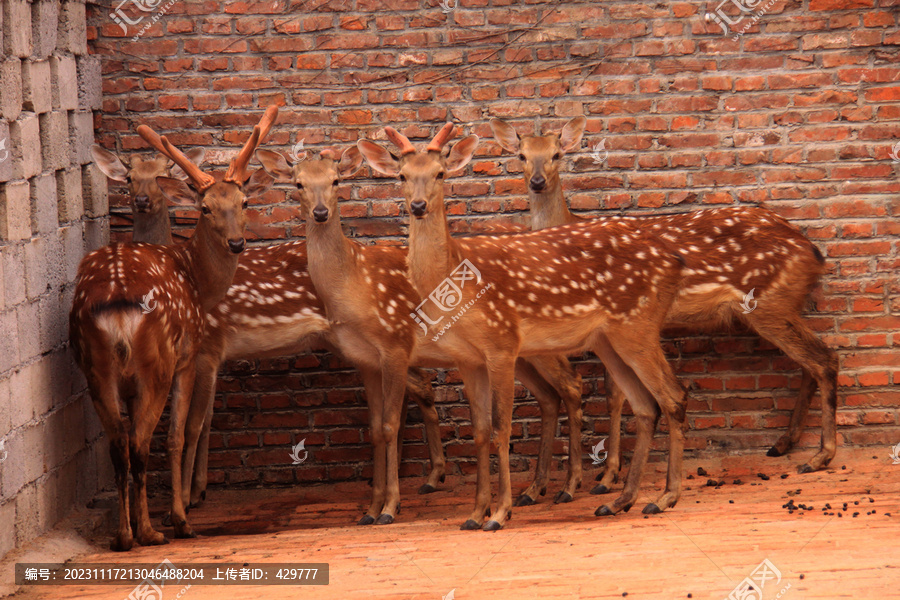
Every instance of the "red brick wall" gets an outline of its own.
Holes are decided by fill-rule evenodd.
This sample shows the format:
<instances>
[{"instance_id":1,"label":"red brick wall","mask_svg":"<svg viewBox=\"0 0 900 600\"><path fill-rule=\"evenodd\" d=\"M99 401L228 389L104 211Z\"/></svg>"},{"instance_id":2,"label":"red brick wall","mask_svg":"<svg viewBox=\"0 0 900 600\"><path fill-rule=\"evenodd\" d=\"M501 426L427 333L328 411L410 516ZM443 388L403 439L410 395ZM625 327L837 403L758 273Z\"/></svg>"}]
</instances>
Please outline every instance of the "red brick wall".
<instances>
[{"instance_id":1,"label":"red brick wall","mask_svg":"<svg viewBox=\"0 0 900 600\"><path fill-rule=\"evenodd\" d=\"M263 107L275 102L285 107L267 146L285 149L302 138L307 147L349 144L362 137L374 137L385 124L401 125L413 137L431 135L445 119L459 122L485 139L465 175L448 183L456 231L477 230L499 212L518 220L527 208L517 159L504 155L492 141L487 120L495 116L533 124L535 131L553 130L575 114L589 117L584 152L566 158L564 185L573 207L581 211L635 213L763 201L804 230L827 256L829 271L810 322L840 354L839 432L842 444L885 445L899 442L900 339L898 163L889 156L900 135L899 0L817 0L775 3L756 23L746 17L729 36L702 17L706 6L685 2L515 2L507 0L463 0L447 15L434 0L179 2L135 42L96 6L89 21L92 52L102 55L105 92L98 136L105 145L124 151L145 148L133 130L142 121L167 134L178 145L232 150ZM369 473L365 410L359 376L332 356L318 354L268 361L229 363L220 381L213 438L212 481L245 484L359 477ZM757 449L760 454L785 429L800 375L792 362L753 335L719 335L669 339L665 347L691 393L689 448ZM347 230L354 236L402 241L406 231L395 181L360 177L342 208ZM471 470L473 453L466 406L454 372L436 375L444 438L454 469ZM278 188L253 205L253 229L267 240L304 236L289 188ZM587 444L608 430L601 365L587 357L577 362L585 379ZM514 466L533 466L539 422L537 406L520 388L514 430ZM407 474L422 474L426 455L419 424L409 434ZM305 438L312 457L302 468L290 467L289 445ZM819 411L814 406L802 444L808 448L818 444ZM589 159L588 148L603 139L610 156L601 166Z\"/></svg>"}]
</instances>

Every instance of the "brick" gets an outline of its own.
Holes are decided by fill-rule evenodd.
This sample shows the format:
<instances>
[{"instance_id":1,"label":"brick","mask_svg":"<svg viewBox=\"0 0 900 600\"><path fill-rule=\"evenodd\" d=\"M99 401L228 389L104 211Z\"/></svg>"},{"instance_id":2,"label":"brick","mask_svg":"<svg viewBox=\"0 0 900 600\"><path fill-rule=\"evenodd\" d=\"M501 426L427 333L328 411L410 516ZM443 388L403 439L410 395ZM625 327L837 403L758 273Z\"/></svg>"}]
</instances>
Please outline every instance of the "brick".
<instances>
[{"instance_id":1,"label":"brick","mask_svg":"<svg viewBox=\"0 0 900 600\"><path fill-rule=\"evenodd\" d=\"M43 174L34 178L31 183L31 229L34 234L45 234L56 231L58 225L57 212L57 199L56 178L51 174Z\"/></svg>"},{"instance_id":2,"label":"brick","mask_svg":"<svg viewBox=\"0 0 900 600\"><path fill-rule=\"evenodd\" d=\"M26 299L24 280L24 252L21 245L7 245L0 248L0 258L3 262L5 306L9 307L13 307Z\"/></svg>"},{"instance_id":3,"label":"brick","mask_svg":"<svg viewBox=\"0 0 900 600\"><path fill-rule=\"evenodd\" d=\"M89 164L82 167L82 194L84 210L85 214L92 218L109 214L108 185L106 176L93 164Z\"/></svg>"},{"instance_id":4,"label":"brick","mask_svg":"<svg viewBox=\"0 0 900 600\"><path fill-rule=\"evenodd\" d=\"M49 60L42 60L38 61L26 60L23 64L23 106L25 110L40 114L48 112L52 109L51 98L51 72Z\"/></svg>"},{"instance_id":5,"label":"brick","mask_svg":"<svg viewBox=\"0 0 900 600\"><path fill-rule=\"evenodd\" d=\"M74 110L78 108L78 79L75 57L57 54L50 58L52 82L51 95L53 110Z\"/></svg>"},{"instance_id":6,"label":"brick","mask_svg":"<svg viewBox=\"0 0 900 600\"><path fill-rule=\"evenodd\" d=\"M13 57L0 61L0 116L9 121L15 121L20 115L23 101L21 60Z\"/></svg>"},{"instance_id":7,"label":"brick","mask_svg":"<svg viewBox=\"0 0 900 600\"><path fill-rule=\"evenodd\" d=\"M89 111L80 112L76 111L69 114L69 139L72 161L77 165L89 164L93 160L90 149L94 141L94 134L93 113Z\"/></svg>"},{"instance_id":8,"label":"brick","mask_svg":"<svg viewBox=\"0 0 900 600\"><path fill-rule=\"evenodd\" d=\"M21 58L30 57L32 50L31 8L27 0L4 0L1 7L3 12L3 49L5 55Z\"/></svg>"},{"instance_id":9,"label":"brick","mask_svg":"<svg viewBox=\"0 0 900 600\"><path fill-rule=\"evenodd\" d=\"M58 222L71 222L81 219L85 211L83 195L82 169L76 166L69 169L57 171L56 176L56 182L58 198Z\"/></svg>"},{"instance_id":10,"label":"brick","mask_svg":"<svg viewBox=\"0 0 900 600\"><path fill-rule=\"evenodd\" d=\"M35 357L40 353L39 346L39 330L38 307L37 302L31 301L17 305L16 309L16 314L18 334L18 338L19 356L22 363L26 362ZM27 397L27 395L20 395L16 397Z\"/></svg>"},{"instance_id":11,"label":"brick","mask_svg":"<svg viewBox=\"0 0 900 600\"><path fill-rule=\"evenodd\" d=\"M102 72L100 59L94 56L88 56L86 55L77 57L78 87L78 106L79 110L99 110L102 106Z\"/></svg>"},{"instance_id":12,"label":"brick","mask_svg":"<svg viewBox=\"0 0 900 600\"><path fill-rule=\"evenodd\" d=\"M17 320L16 311L12 309L0 312L0 373L4 373L8 371L19 363ZM8 394L8 381L6 384L6 391ZM4 384L0 381L0 388ZM8 414L5 420L9 420Z\"/></svg>"},{"instance_id":13,"label":"brick","mask_svg":"<svg viewBox=\"0 0 900 600\"><path fill-rule=\"evenodd\" d=\"M57 110L40 116L40 146L42 154L42 165L44 170L55 170L67 167L70 162L69 152L68 119L66 112Z\"/></svg>"},{"instance_id":14,"label":"brick","mask_svg":"<svg viewBox=\"0 0 900 600\"><path fill-rule=\"evenodd\" d=\"M28 112L21 114L19 118L10 125L10 140L9 149L12 154L12 174L13 178L27 179L41 172L42 166L40 129L38 115Z\"/></svg>"},{"instance_id":15,"label":"brick","mask_svg":"<svg viewBox=\"0 0 900 600\"><path fill-rule=\"evenodd\" d=\"M66 1L61 4L59 17L58 36L58 46L59 50L79 55L87 55L87 36L86 7L85 3L74 1Z\"/></svg>"},{"instance_id":16,"label":"brick","mask_svg":"<svg viewBox=\"0 0 900 600\"><path fill-rule=\"evenodd\" d=\"M57 48L57 31L59 23L59 3L54 1L38 0L31 5L31 19L33 46L32 56L42 59L49 57Z\"/></svg>"},{"instance_id":17,"label":"brick","mask_svg":"<svg viewBox=\"0 0 900 600\"><path fill-rule=\"evenodd\" d=\"M13 178L13 155L11 149L11 137L8 124L5 120L0 119L0 183L8 181Z\"/></svg>"},{"instance_id":18,"label":"brick","mask_svg":"<svg viewBox=\"0 0 900 600\"><path fill-rule=\"evenodd\" d=\"M9 182L0 186L0 235L0 239L7 240L18 240L27 239L32 235L31 225L30 184L26 181L19 181L15 182Z\"/></svg>"}]
</instances>

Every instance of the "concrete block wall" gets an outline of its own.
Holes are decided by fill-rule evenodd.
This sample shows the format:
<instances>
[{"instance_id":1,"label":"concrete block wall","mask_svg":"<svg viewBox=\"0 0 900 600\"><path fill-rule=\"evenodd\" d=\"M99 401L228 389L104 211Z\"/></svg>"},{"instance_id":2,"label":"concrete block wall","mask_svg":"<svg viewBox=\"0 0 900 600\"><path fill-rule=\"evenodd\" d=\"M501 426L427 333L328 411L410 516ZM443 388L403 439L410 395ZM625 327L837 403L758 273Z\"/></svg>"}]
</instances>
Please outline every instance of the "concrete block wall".
<instances>
[{"instance_id":1,"label":"concrete block wall","mask_svg":"<svg viewBox=\"0 0 900 600\"><path fill-rule=\"evenodd\" d=\"M77 267L84 254L108 242L108 202L105 178L89 163L95 110L100 108L99 60L87 54L85 31L86 7L84 1L2 0L0 14L0 162L0 388L0 457L6 456L0 464L0 556L49 529L73 507L90 499L102 484L110 481L107 447L81 375L68 350L68 318Z\"/></svg>"}]
</instances>

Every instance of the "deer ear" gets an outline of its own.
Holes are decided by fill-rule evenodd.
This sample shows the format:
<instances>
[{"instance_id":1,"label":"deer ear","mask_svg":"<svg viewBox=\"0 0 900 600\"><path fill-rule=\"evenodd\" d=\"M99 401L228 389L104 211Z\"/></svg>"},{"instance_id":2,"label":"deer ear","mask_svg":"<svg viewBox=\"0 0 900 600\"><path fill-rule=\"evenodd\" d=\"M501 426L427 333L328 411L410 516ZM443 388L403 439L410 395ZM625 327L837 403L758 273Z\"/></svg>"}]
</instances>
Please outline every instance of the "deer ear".
<instances>
[{"instance_id":1,"label":"deer ear","mask_svg":"<svg viewBox=\"0 0 900 600\"><path fill-rule=\"evenodd\" d=\"M184 153L188 159L197 166L201 166L204 160L206 152L204 148L193 148ZM181 167L177 165L173 165L170 170L171 176L183 180L188 180L188 176Z\"/></svg>"},{"instance_id":2,"label":"deer ear","mask_svg":"<svg viewBox=\"0 0 900 600\"><path fill-rule=\"evenodd\" d=\"M363 157L359 150L356 146L350 146L343 151L338 166L339 173L342 178L346 178L351 176L359 170L363 161Z\"/></svg>"},{"instance_id":3,"label":"deer ear","mask_svg":"<svg viewBox=\"0 0 900 600\"><path fill-rule=\"evenodd\" d=\"M104 149L95 143L91 148L91 152L95 163L98 167L108 178L125 183L127 180L128 169L122 163L116 155Z\"/></svg>"},{"instance_id":4,"label":"deer ear","mask_svg":"<svg viewBox=\"0 0 900 600\"><path fill-rule=\"evenodd\" d=\"M378 145L367 140L358 140L357 147L366 161L375 171L385 175L394 176L398 175L400 170L399 162L390 152Z\"/></svg>"},{"instance_id":5,"label":"deer ear","mask_svg":"<svg viewBox=\"0 0 900 600\"><path fill-rule=\"evenodd\" d=\"M281 153L264 149L257 149L255 155L260 162L267 173L276 180L282 182L288 182L292 180L293 176L293 171L289 163Z\"/></svg>"},{"instance_id":6,"label":"deer ear","mask_svg":"<svg viewBox=\"0 0 900 600\"><path fill-rule=\"evenodd\" d=\"M479 141L478 135L470 135L454 145L447 160L446 167L448 172L453 172L461 169L469 163L473 156Z\"/></svg>"},{"instance_id":7,"label":"deer ear","mask_svg":"<svg viewBox=\"0 0 900 600\"><path fill-rule=\"evenodd\" d=\"M560 134L560 149L562 153L567 153L580 148L583 134L586 123L585 117L576 117L567 122Z\"/></svg>"},{"instance_id":8,"label":"deer ear","mask_svg":"<svg viewBox=\"0 0 900 600\"><path fill-rule=\"evenodd\" d=\"M519 152L520 139L515 129L510 125L500 119L494 118L490 122L494 137L500 146L504 149L515 154Z\"/></svg>"},{"instance_id":9,"label":"deer ear","mask_svg":"<svg viewBox=\"0 0 900 600\"><path fill-rule=\"evenodd\" d=\"M265 169L261 168L254 171L247 182L243 186L243 190L246 196L251 197L260 195L270 188L274 183L274 179L267 173Z\"/></svg>"},{"instance_id":10,"label":"deer ear","mask_svg":"<svg viewBox=\"0 0 900 600\"><path fill-rule=\"evenodd\" d=\"M183 205L196 205L200 196L184 181L170 177L159 176L156 179L157 184L167 199L176 204Z\"/></svg>"}]
</instances>

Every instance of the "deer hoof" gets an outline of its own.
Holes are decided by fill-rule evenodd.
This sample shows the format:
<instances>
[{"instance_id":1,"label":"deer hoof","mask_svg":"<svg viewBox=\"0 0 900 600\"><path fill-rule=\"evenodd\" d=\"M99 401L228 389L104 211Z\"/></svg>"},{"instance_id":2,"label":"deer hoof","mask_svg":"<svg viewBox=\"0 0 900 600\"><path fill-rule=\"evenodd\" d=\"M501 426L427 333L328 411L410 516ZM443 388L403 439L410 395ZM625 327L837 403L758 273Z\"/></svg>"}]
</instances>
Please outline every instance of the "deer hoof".
<instances>
[{"instance_id":1,"label":"deer hoof","mask_svg":"<svg viewBox=\"0 0 900 600\"><path fill-rule=\"evenodd\" d=\"M163 517L161 521L162 525L167 527L172 526L172 519L171 512L167 512ZM132 528L136 528L136 524L134 524Z\"/></svg>"},{"instance_id":2,"label":"deer hoof","mask_svg":"<svg viewBox=\"0 0 900 600\"><path fill-rule=\"evenodd\" d=\"M394 523L394 518L392 515L384 513L386 514L381 514L374 524L381 525L388 525Z\"/></svg>"},{"instance_id":3,"label":"deer hoof","mask_svg":"<svg viewBox=\"0 0 900 600\"><path fill-rule=\"evenodd\" d=\"M438 491L435 487L430 484L426 483L421 486L418 491L418 494L428 494Z\"/></svg>"},{"instance_id":4,"label":"deer hoof","mask_svg":"<svg viewBox=\"0 0 900 600\"><path fill-rule=\"evenodd\" d=\"M557 494L554 500L554 504L567 503L574 501L572 495L565 491L561 491L557 493Z\"/></svg>"},{"instance_id":5,"label":"deer hoof","mask_svg":"<svg viewBox=\"0 0 900 600\"><path fill-rule=\"evenodd\" d=\"M518 507L529 506L536 504L536 501L530 496L526 494L522 494L514 501L514 506Z\"/></svg>"},{"instance_id":6,"label":"deer hoof","mask_svg":"<svg viewBox=\"0 0 900 600\"><path fill-rule=\"evenodd\" d=\"M370 525L374 523L375 523L375 518L369 515L363 515L365 516L358 521L358 525Z\"/></svg>"},{"instance_id":7,"label":"deer hoof","mask_svg":"<svg viewBox=\"0 0 900 600\"><path fill-rule=\"evenodd\" d=\"M604 505L600 507L595 511L595 516L614 516L615 514L608 506Z\"/></svg>"},{"instance_id":8,"label":"deer hoof","mask_svg":"<svg viewBox=\"0 0 900 600\"><path fill-rule=\"evenodd\" d=\"M779 457L783 454L777 447L773 446L767 451L766 455L769 457Z\"/></svg>"},{"instance_id":9,"label":"deer hoof","mask_svg":"<svg viewBox=\"0 0 900 600\"><path fill-rule=\"evenodd\" d=\"M811 473L815 471L811 466L807 464L803 464L798 467L798 473L802 474Z\"/></svg>"},{"instance_id":10,"label":"deer hoof","mask_svg":"<svg viewBox=\"0 0 900 600\"><path fill-rule=\"evenodd\" d=\"M462 530L476 530L482 528L475 520L469 519L459 528Z\"/></svg>"},{"instance_id":11,"label":"deer hoof","mask_svg":"<svg viewBox=\"0 0 900 600\"><path fill-rule=\"evenodd\" d=\"M605 475L605 471L602 471L595 476L595 481L601 481Z\"/></svg>"},{"instance_id":12,"label":"deer hoof","mask_svg":"<svg viewBox=\"0 0 900 600\"><path fill-rule=\"evenodd\" d=\"M179 539L183 539L196 538L197 535L192 529L188 528L180 532L175 532L175 537Z\"/></svg>"},{"instance_id":13,"label":"deer hoof","mask_svg":"<svg viewBox=\"0 0 900 600\"><path fill-rule=\"evenodd\" d=\"M602 484L597 484L589 493L595 495L600 495L608 493L611 491L606 485Z\"/></svg>"},{"instance_id":14,"label":"deer hoof","mask_svg":"<svg viewBox=\"0 0 900 600\"><path fill-rule=\"evenodd\" d=\"M110 544L110 550L118 552L122 552L131 550L134 544L134 540L133 537L128 537L123 539L117 536L118 537L114 538Z\"/></svg>"},{"instance_id":15,"label":"deer hoof","mask_svg":"<svg viewBox=\"0 0 900 600\"><path fill-rule=\"evenodd\" d=\"M643 514L657 514L663 511L656 504L652 503L646 505L642 511Z\"/></svg>"},{"instance_id":16,"label":"deer hoof","mask_svg":"<svg viewBox=\"0 0 900 600\"><path fill-rule=\"evenodd\" d=\"M496 531L500 530L503 526L498 522L493 520L489 520L483 527L483 531Z\"/></svg>"}]
</instances>

